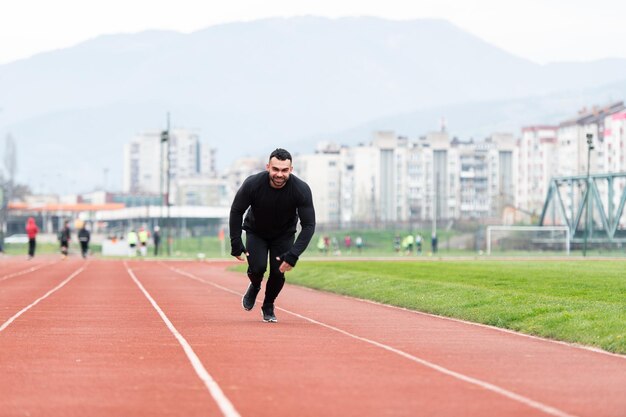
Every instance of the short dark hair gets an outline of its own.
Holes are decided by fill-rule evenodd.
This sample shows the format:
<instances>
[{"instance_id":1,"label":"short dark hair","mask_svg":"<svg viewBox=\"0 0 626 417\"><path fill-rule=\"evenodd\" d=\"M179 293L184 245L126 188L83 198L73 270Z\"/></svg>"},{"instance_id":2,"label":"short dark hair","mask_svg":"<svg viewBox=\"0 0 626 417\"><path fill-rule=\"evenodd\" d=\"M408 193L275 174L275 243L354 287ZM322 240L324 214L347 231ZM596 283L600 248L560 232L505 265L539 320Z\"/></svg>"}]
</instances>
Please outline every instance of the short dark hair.
<instances>
[{"instance_id":1,"label":"short dark hair","mask_svg":"<svg viewBox=\"0 0 626 417\"><path fill-rule=\"evenodd\" d=\"M282 161L289 160L293 162L291 154L286 150L281 148L277 148L271 153L269 158L270 160L274 157Z\"/></svg>"}]
</instances>

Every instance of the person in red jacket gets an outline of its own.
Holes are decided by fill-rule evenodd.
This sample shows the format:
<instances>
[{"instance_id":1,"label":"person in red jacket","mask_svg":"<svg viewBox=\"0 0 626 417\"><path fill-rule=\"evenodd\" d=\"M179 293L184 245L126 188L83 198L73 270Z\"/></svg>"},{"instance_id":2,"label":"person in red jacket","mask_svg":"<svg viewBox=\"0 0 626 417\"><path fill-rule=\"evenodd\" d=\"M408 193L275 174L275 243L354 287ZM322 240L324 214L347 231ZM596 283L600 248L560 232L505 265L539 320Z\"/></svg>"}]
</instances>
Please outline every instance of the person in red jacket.
<instances>
[{"instance_id":1,"label":"person in red jacket","mask_svg":"<svg viewBox=\"0 0 626 417\"><path fill-rule=\"evenodd\" d=\"M36 236L39 231L38 227L33 217L29 217L25 229L29 240L28 243L28 258L29 260L33 258L35 254L36 244Z\"/></svg>"}]
</instances>

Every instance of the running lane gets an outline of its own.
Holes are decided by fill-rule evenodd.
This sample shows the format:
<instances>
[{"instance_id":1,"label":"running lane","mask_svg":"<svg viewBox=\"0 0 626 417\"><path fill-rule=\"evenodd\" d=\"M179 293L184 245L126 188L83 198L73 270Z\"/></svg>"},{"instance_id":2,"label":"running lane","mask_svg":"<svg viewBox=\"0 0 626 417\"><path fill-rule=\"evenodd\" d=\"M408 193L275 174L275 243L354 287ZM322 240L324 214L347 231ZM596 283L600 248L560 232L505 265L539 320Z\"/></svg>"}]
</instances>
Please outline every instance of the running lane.
<instances>
[{"instance_id":1,"label":"running lane","mask_svg":"<svg viewBox=\"0 0 626 417\"><path fill-rule=\"evenodd\" d=\"M69 260L65 262L50 262L32 263L24 260L20 260L11 268L11 272L7 271L0 274L0 327L7 320L37 299L58 285L70 275L84 265L84 261L73 260Z\"/></svg>"},{"instance_id":2,"label":"running lane","mask_svg":"<svg viewBox=\"0 0 626 417\"><path fill-rule=\"evenodd\" d=\"M0 332L0 416L18 416L219 416L219 410L190 365L180 346L130 277L121 262L92 261L77 275L58 290L29 310ZM22 304L26 292L19 295ZM35 294L30 294L30 302L34 301Z\"/></svg>"},{"instance_id":3,"label":"running lane","mask_svg":"<svg viewBox=\"0 0 626 417\"><path fill-rule=\"evenodd\" d=\"M45 266L56 263L53 259L49 257L45 258L39 257L29 261L20 258L12 257L8 257L0 257L0 282L13 278L13 277L22 275L26 273L35 271Z\"/></svg>"},{"instance_id":4,"label":"running lane","mask_svg":"<svg viewBox=\"0 0 626 417\"><path fill-rule=\"evenodd\" d=\"M147 264L136 272L196 351L209 371L225 388L225 392L243 416L342 415L532 416L537 415L573 416L626 416L626 358L494 329L286 285L277 303L278 325L261 323L258 304L252 312L243 311L239 299L246 286L245 274L226 272L223 264L200 263L164 264L165 272Z\"/></svg>"}]
</instances>

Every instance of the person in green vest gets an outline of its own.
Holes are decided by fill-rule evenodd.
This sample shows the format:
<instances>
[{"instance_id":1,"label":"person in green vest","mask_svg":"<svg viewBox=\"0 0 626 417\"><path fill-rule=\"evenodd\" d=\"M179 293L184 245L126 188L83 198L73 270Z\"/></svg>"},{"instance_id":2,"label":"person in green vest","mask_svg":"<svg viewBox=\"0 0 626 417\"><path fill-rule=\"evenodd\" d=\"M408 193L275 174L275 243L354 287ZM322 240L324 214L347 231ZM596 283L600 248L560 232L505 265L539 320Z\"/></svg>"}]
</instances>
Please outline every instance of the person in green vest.
<instances>
[{"instance_id":1,"label":"person in green vest","mask_svg":"<svg viewBox=\"0 0 626 417\"><path fill-rule=\"evenodd\" d=\"M406 255L411 255L413 250L414 242L414 237L411 233L404 238L403 242L403 246Z\"/></svg>"},{"instance_id":2,"label":"person in green vest","mask_svg":"<svg viewBox=\"0 0 626 417\"><path fill-rule=\"evenodd\" d=\"M135 230L133 228L127 235L127 240L129 247L129 254L130 258L135 256L137 252L137 248L138 236Z\"/></svg>"},{"instance_id":3,"label":"person in green vest","mask_svg":"<svg viewBox=\"0 0 626 417\"><path fill-rule=\"evenodd\" d=\"M144 257L147 255L147 246L149 237L149 233L146 229L145 227L141 227L138 233L138 238L140 246L139 247L140 255Z\"/></svg>"}]
</instances>

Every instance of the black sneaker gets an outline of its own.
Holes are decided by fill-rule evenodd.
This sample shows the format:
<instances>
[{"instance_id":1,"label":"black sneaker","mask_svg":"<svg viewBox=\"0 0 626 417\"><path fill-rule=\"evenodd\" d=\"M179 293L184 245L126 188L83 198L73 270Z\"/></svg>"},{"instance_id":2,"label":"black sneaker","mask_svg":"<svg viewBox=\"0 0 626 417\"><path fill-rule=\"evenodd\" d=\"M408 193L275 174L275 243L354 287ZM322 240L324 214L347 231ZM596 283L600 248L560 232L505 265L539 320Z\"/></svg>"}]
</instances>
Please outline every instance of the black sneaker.
<instances>
[{"instance_id":1,"label":"black sneaker","mask_svg":"<svg viewBox=\"0 0 626 417\"><path fill-rule=\"evenodd\" d=\"M266 322L277 322L277 319L274 313L274 307L273 303L268 305L263 305L261 309L262 309L263 321Z\"/></svg>"},{"instance_id":2,"label":"black sneaker","mask_svg":"<svg viewBox=\"0 0 626 417\"><path fill-rule=\"evenodd\" d=\"M244 309L248 311L252 309L254 307L256 298L261 288L259 285L259 287L255 287L250 283L248 288L242 299L242 305Z\"/></svg>"}]
</instances>

